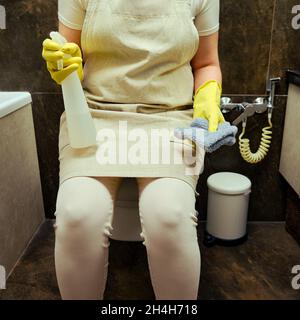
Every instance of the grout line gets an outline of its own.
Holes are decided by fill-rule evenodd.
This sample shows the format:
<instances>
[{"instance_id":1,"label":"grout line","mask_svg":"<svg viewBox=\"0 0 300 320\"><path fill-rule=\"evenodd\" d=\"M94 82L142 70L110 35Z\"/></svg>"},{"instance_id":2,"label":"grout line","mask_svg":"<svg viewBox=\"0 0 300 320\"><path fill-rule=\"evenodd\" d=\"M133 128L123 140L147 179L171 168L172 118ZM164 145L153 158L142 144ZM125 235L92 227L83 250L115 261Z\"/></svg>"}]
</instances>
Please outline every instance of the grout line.
<instances>
[{"instance_id":1,"label":"grout line","mask_svg":"<svg viewBox=\"0 0 300 320\"><path fill-rule=\"evenodd\" d=\"M251 224L284 224L286 223L285 219L284 221L249 221L246 223ZM203 224L206 223L206 220L200 220L199 222Z\"/></svg>"},{"instance_id":2,"label":"grout line","mask_svg":"<svg viewBox=\"0 0 300 320\"><path fill-rule=\"evenodd\" d=\"M62 93L60 92L30 92L30 89L29 92L33 95L46 95L50 94L55 95L62 95Z\"/></svg>"},{"instance_id":3,"label":"grout line","mask_svg":"<svg viewBox=\"0 0 300 320\"><path fill-rule=\"evenodd\" d=\"M275 17L277 6L277 0L274 0L274 5L272 19L271 33L270 42L269 55L268 64L267 73L267 77L266 81L268 81L270 78L271 59L272 57L273 39L274 30L275 24Z\"/></svg>"},{"instance_id":4,"label":"grout line","mask_svg":"<svg viewBox=\"0 0 300 320\"><path fill-rule=\"evenodd\" d=\"M248 221L248 224L283 224L287 222L285 220L279 221L258 221L254 220L256 221ZM46 218L45 221L55 221L55 218ZM205 220L199 220L200 223L204 223L207 221Z\"/></svg>"},{"instance_id":5,"label":"grout line","mask_svg":"<svg viewBox=\"0 0 300 320\"><path fill-rule=\"evenodd\" d=\"M259 97L257 96L261 97L262 96L267 97L268 95L264 93L265 94L247 94L243 93L239 94L224 93L223 95L222 93L222 97L229 97L227 96L236 97ZM285 94L276 94L276 96L288 97L287 96L289 95Z\"/></svg>"},{"instance_id":6,"label":"grout line","mask_svg":"<svg viewBox=\"0 0 300 320\"><path fill-rule=\"evenodd\" d=\"M6 282L7 281L15 269L17 265L18 265L20 261L23 257L31 243L40 230L42 226L47 219L44 218L30 238L25 247L22 251L19 257L8 274L6 278Z\"/></svg>"},{"instance_id":7,"label":"grout line","mask_svg":"<svg viewBox=\"0 0 300 320\"><path fill-rule=\"evenodd\" d=\"M282 221L250 221L247 223L252 224L284 224L287 222L284 220Z\"/></svg>"}]
</instances>

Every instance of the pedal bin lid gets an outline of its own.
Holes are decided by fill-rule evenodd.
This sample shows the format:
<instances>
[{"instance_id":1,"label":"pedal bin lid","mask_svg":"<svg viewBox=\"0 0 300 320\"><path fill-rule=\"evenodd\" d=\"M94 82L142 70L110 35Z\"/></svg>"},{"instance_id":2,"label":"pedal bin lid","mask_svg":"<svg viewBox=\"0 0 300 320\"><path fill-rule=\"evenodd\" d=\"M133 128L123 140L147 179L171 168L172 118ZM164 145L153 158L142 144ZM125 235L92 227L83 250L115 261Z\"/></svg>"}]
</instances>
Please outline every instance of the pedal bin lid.
<instances>
[{"instance_id":1,"label":"pedal bin lid","mask_svg":"<svg viewBox=\"0 0 300 320\"><path fill-rule=\"evenodd\" d=\"M247 193L251 191L251 183L250 179L243 175L237 173L229 172L220 172L210 176L207 180L207 182L208 188L216 192L224 194L228 194L235 195L240 194Z\"/></svg>"}]
</instances>

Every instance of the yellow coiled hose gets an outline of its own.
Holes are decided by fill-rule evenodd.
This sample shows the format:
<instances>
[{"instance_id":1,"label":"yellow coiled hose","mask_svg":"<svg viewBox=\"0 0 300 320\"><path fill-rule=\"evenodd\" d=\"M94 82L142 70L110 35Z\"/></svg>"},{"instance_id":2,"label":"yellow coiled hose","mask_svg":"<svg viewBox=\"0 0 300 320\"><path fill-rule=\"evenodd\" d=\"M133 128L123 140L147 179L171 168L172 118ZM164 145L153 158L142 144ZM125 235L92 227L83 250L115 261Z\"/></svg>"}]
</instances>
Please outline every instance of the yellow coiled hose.
<instances>
[{"instance_id":1,"label":"yellow coiled hose","mask_svg":"<svg viewBox=\"0 0 300 320\"><path fill-rule=\"evenodd\" d=\"M246 119L243 123L243 128L242 132L239 137L239 147L242 158L247 162L253 164L255 164L262 161L266 156L269 150L271 144L272 136L272 124L271 120L272 114L271 112L268 112L268 120L269 126L262 129L262 136L259 148L258 148L257 152L253 153L251 152L250 145L250 140L243 137L245 133L246 125Z\"/></svg>"}]
</instances>

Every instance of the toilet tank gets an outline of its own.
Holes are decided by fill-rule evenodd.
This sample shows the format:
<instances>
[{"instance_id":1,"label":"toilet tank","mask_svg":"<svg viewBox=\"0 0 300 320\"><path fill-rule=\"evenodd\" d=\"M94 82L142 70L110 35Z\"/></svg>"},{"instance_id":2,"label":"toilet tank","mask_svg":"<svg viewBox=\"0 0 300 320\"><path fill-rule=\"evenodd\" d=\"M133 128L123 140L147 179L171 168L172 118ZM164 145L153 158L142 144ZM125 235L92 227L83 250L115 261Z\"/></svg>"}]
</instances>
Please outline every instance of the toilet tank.
<instances>
[{"instance_id":1,"label":"toilet tank","mask_svg":"<svg viewBox=\"0 0 300 320\"><path fill-rule=\"evenodd\" d=\"M32 102L31 95L27 92L0 92L0 268L1 272L0 277L5 273L5 278L7 278L11 272L35 233L45 218L44 213L39 167L37 154L34 125L32 114Z\"/></svg>"}]
</instances>

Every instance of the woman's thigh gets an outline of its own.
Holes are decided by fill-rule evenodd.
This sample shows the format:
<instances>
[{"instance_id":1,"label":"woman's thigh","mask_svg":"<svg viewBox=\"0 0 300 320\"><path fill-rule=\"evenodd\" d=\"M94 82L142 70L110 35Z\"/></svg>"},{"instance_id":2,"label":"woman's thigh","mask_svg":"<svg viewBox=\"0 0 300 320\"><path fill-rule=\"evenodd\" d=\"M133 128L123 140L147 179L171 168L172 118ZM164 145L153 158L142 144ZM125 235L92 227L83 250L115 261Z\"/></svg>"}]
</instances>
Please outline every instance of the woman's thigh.
<instances>
[{"instance_id":1,"label":"woman's thigh","mask_svg":"<svg viewBox=\"0 0 300 320\"><path fill-rule=\"evenodd\" d=\"M179 196L179 198L186 198L190 201L187 202L194 204L196 200L195 197L195 192L190 185L186 182L182 180L176 178L162 177L138 177L137 180L139 195L140 199L143 191L151 185L153 196L166 194L171 195L167 197L171 200Z\"/></svg>"},{"instance_id":2,"label":"woman's thigh","mask_svg":"<svg viewBox=\"0 0 300 320\"><path fill-rule=\"evenodd\" d=\"M62 194L64 199L64 200L73 201L86 195L91 197L95 197L99 196L99 189L104 187L110 194L112 200L115 200L117 192L121 183L122 177L107 177L85 176L75 176L64 181L60 186L58 192L57 199L58 203Z\"/></svg>"}]
</instances>

